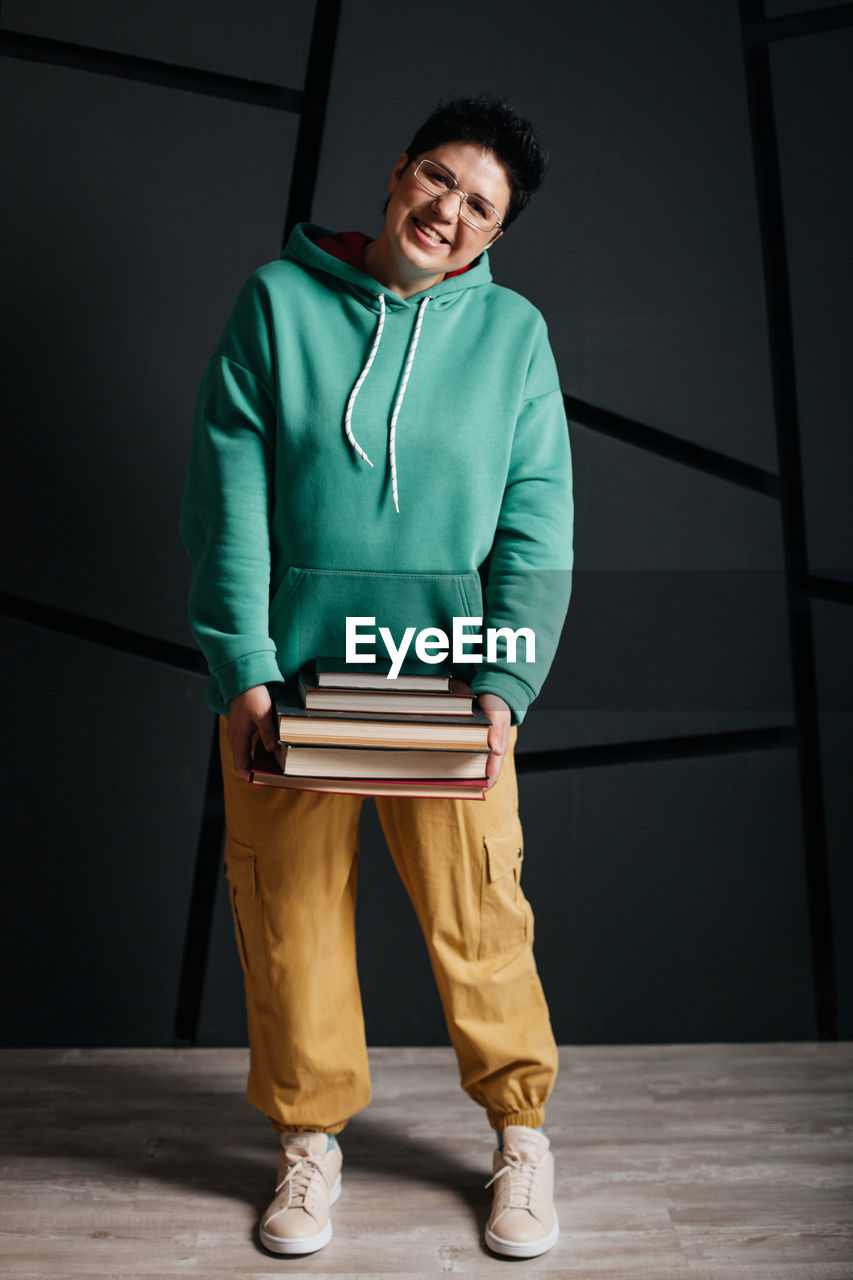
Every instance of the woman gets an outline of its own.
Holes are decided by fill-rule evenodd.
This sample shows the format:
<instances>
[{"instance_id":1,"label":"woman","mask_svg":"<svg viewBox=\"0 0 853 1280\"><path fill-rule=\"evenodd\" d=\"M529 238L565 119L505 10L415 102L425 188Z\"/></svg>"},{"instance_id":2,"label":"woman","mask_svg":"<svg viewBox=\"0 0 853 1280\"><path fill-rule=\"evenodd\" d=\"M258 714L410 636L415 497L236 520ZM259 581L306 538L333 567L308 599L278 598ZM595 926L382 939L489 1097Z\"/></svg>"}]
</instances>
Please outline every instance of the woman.
<instances>
[{"instance_id":1,"label":"woman","mask_svg":"<svg viewBox=\"0 0 853 1280\"><path fill-rule=\"evenodd\" d=\"M259 269L245 285L201 385L181 528L195 569L190 601L191 624L210 665L209 701L220 714L227 825L226 860L246 985L250 1047L249 1097L281 1135L278 1187L259 1227L264 1245L277 1253L311 1253L331 1238L329 1209L340 1190L341 1150L335 1136L370 1097L353 925L360 797L247 786L253 734L272 750L275 734L268 687L319 654L343 655L346 617L371 616L398 636L404 627L452 629L454 617L481 618L485 627L533 630L536 650L522 661L506 646L465 673L491 723L486 802L383 797L376 802L391 851L424 933L466 1092L483 1107L498 1136L487 1244L498 1253L526 1258L544 1252L557 1240L552 1155L541 1125L556 1071L556 1050L532 952L532 914L519 886L522 842L513 759L516 729L550 666L568 602L572 516L570 460L562 397L543 319L525 299L492 283L487 250L503 235L542 181L545 161L528 122L499 100L481 97L442 105L425 122L392 169L384 226L376 238L303 224L295 228L280 259Z\"/></svg>"}]
</instances>

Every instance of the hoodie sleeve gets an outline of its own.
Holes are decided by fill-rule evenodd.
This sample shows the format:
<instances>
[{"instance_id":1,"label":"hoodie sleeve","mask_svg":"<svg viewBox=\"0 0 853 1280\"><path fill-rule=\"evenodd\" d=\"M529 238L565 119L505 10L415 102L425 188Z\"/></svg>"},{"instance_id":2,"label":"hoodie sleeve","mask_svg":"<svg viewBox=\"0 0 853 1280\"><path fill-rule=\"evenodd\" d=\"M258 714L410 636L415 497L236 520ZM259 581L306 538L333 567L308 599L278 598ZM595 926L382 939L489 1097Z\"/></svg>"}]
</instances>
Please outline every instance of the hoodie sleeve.
<instances>
[{"instance_id":1,"label":"hoodie sleeve","mask_svg":"<svg viewBox=\"0 0 853 1280\"><path fill-rule=\"evenodd\" d=\"M241 293L216 352L203 377L197 400L188 471L181 517L181 533L194 569L189 601L189 622L211 672L209 700L218 710L226 710L230 699L251 686L281 679L274 642L269 634L270 567L271 561L270 532L276 420L265 296L254 276Z\"/></svg>"},{"instance_id":2,"label":"hoodie sleeve","mask_svg":"<svg viewBox=\"0 0 853 1280\"><path fill-rule=\"evenodd\" d=\"M484 662L470 683L475 693L492 692L503 698L511 708L514 723L520 723L531 701L538 694L553 661L568 606L571 587L573 519L572 472L567 421L555 363L542 320L525 388L532 393L520 404L506 484L489 561L484 610L484 628L531 629L535 637L535 661L524 661L531 655L524 639L519 638L514 660L505 640L499 636L495 660Z\"/></svg>"}]
</instances>

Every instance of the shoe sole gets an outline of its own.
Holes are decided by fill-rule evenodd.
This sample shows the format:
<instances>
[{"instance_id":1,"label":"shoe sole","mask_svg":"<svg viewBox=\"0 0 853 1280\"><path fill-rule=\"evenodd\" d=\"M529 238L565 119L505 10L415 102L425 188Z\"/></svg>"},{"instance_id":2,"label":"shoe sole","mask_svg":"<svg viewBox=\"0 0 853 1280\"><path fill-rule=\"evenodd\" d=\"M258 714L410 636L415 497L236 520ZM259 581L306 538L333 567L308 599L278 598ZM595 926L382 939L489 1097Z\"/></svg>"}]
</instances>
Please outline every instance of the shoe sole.
<instances>
[{"instance_id":1,"label":"shoe sole","mask_svg":"<svg viewBox=\"0 0 853 1280\"><path fill-rule=\"evenodd\" d=\"M538 1256L546 1252L553 1247L559 1236L559 1226L555 1212L554 1225L548 1235L537 1240L520 1242L507 1240L495 1234L487 1224L485 1232L485 1242L492 1251L503 1256L519 1258L529 1258Z\"/></svg>"},{"instance_id":2,"label":"shoe sole","mask_svg":"<svg viewBox=\"0 0 853 1280\"><path fill-rule=\"evenodd\" d=\"M268 1234L261 1225L259 1229L259 1238L264 1247L273 1253L292 1255L313 1253L328 1244L332 1237L331 1219L322 1231L313 1236L288 1239ZM342 1180L340 1172L330 1191L329 1200L330 1208L340 1197L342 1186Z\"/></svg>"}]
</instances>

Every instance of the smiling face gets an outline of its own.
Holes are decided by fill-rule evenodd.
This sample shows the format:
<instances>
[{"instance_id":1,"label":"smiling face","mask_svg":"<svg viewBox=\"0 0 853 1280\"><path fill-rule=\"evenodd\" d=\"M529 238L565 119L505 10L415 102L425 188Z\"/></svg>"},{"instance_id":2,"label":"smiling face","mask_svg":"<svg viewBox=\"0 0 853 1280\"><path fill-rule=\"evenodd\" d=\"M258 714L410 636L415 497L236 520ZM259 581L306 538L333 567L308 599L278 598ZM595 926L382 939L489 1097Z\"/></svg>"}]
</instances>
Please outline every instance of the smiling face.
<instances>
[{"instance_id":1,"label":"smiling face","mask_svg":"<svg viewBox=\"0 0 853 1280\"><path fill-rule=\"evenodd\" d=\"M500 228L486 233L477 230L459 218L460 196L451 192L435 197L425 190L413 176L416 162L425 158L436 161L450 171L459 187L472 196L477 195L495 207L500 218L505 217L511 194L510 184L504 167L492 152L470 143L454 142L440 145L412 159L403 154L397 162L389 184L390 198L386 212L385 226L378 240L397 281L410 293L418 292L440 281L446 274L465 267L502 234Z\"/></svg>"}]
</instances>

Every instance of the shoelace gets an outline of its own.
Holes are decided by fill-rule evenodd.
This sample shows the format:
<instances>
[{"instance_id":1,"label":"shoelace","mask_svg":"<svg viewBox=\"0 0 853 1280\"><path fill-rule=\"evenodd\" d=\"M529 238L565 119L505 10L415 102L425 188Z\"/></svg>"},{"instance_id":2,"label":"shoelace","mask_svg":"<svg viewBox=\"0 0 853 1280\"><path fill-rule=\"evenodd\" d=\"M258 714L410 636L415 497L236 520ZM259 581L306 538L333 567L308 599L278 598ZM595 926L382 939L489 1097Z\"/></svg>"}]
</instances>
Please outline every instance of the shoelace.
<instances>
[{"instance_id":1,"label":"shoelace","mask_svg":"<svg viewBox=\"0 0 853 1280\"><path fill-rule=\"evenodd\" d=\"M288 1197L286 1205L281 1208L299 1207L306 1205L311 1191L311 1186L316 1174L323 1176L322 1168L318 1161L306 1152L293 1164L289 1167L288 1171L276 1187L276 1195L287 1185L288 1191Z\"/></svg>"},{"instance_id":2,"label":"shoelace","mask_svg":"<svg viewBox=\"0 0 853 1280\"><path fill-rule=\"evenodd\" d=\"M490 1187L504 1175L509 1175L509 1203L505 1206L503 1211L515 1208L528 1209L530 1205L534 1180L539 1168L538 1163L522 1160L517 1156L510 1154L504 1156L506 1163L497 1171L486 1185L486 1188Z\"/></svg>"}]
</instances>

